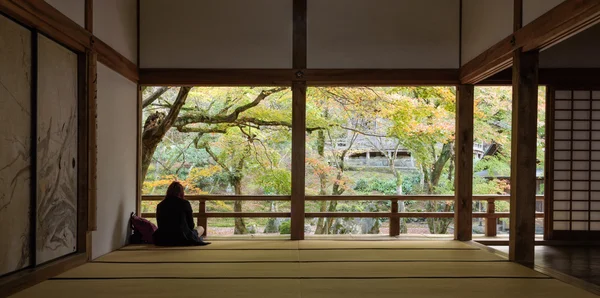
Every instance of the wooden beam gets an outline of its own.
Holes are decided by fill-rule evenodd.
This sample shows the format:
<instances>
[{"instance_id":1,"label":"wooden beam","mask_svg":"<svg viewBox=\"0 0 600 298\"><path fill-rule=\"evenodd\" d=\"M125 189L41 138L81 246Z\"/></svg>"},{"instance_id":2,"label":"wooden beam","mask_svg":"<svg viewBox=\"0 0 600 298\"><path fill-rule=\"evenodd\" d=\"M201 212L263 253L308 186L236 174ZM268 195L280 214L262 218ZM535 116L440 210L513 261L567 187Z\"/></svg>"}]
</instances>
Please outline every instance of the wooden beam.
<instances>
[{"instance_id":1,"label":"wooden beam","mask_svg":"<svg viewBox=\"0 0 600 298\"><path fill-rule=\"evenodd\" d=\"M79 25L52 6L44 1L8 0L0 0L0 11L26 25L36 29L69 48L74 51L80 53L84 53L88 50L93 50L97 52L99 61L125 77L137 83L139 76L137 66L101 40L93 36L91 32ZM91 13L86 10L86 26L90 25ZM86 8L91 4L86 3Z\"/></svg>"},{"instance_id":2,"label":"wooden beam","mask_svg":"<svg viewBox=\"0 0 600 298\"><path fill-rule=\"evenodd\" d=\"M295 75L294 69L140 69L140 78L139 82L141 85L156 86L267 86L287 86L291 85L292 79Z\"/></svg>"},{"instance_id":3,"label":"wooden beam","mask_svg":"<svg viewBox=\"0 0 600 298\"><path fill-rule=\"evenodd\" d=\"M136 83L139 81L139 75L137 65L129 60L121 54L105 43L101 40L97 39L94 37L92 42L93 50L98 53L98 61L128 79Z\"/></svg>"},{"instance_id":4,"label":"wooden beam","mask_svg":"<svg viewBox=\"0 0 600 298\"><path fill-rule=\"evenodd\" d=\"M49 4L44 1L6 0L0 0L0 11L12 17L26 25L36 29L75 51L84 52L86 48L90 48L90 42L91 34L72 20L65 16L60 12Z\"/></svg>"},{"instance_id":5,"label":"wooden beam","mask_svg":"<svg viewBox=\"0 0 600 298\"><path fill-rule=\"evenodd\" d=\"M292 150L291 173L292 182L291 189L291 240L304 240L305 200L305 152L306 134L305 130L306 122L306 84L303 82L294 82L292 88L293 94L292 117Z\"/></svg>"},{"instance_id":6,"label":"wooden beam","mask_svg":"<svg viewBox=\"0 0 600 298\"><path fill-rule=\"evenodd\" d=\"M361 86L436 85L459 85L458 69L307 69L303 70L295 69L139 69L139 83L143 85L160 86L263 86L288 86L295 81L301 82L306 81L309 86ZM301 72L300 78L297 73Z\"/></svg>"},{"instance_id":7,"label":"wooden beam","mask_svg":"<svg viewBox=\"0 0 600 298\"><path fill-rule=\"evenodd\" d=\"M527 264L533 264L534 260L535 220L536 184L536 149L537 117L538 77L538 61L539 51L522 52L518 50L514 52L513 78L513 94L511 152L511 179L510 214L509 257L511 261Z\"/></svg>"},{"instance_id":8,"label":"wooden beam","mask_svg":"<svg viewBox=\"0 0 600 298\"><path fill-rule=\"evenodd\" d=\"M600 81L600 68L541 68L539 71L539 85L550 85L568 89L589 88L597 86ZM512 85L512 69L506 69L478 83L477 85Z\"/></svg>"},{"instance_id":9,"label":"wooden beam","mask_svg":"<svg viewBox=\"0 0 600 298\"><path fill-rule=\"evenodd\" d=\"M455 85L459 84L457 69L306 69L303 78L310 86L360 86L369 85L388 86L392 85L396 86L401 85Z\"/></svg>"},{"instance_id":10,"label":"wooden beam","mask_svg":"<svg viewBox=\"0 0 600 298\"><path fill-rule=\"evenodd\" d=\"M456 119L455 148L455 191L454 220L455 227L454 232L455 240L464 241L468 241L472 240L472 193L473 167L473 119L474 97L474 85L459 85L457 89Z\"/></svg>"},{"instance_id":11,"label":"wooden beam","mask_svg":"<svg viewBox=\"0 0 600 298\"><path fill-rule=\"evenodd\" d=\"M596 0L566 0L515 33L516 47L522 47L524 51L529 51L537 49L542 50L555 44L590 27L592 25L600 21L600 1Z\"/></svg>"},{"instance_id":12,"label":"wooden beam","mask_svg":"<svg viewBox=\"0 0 600 298\"><path fill-rule=\"evenodd\" d=\"M512 51L519 49L526 51L546 48L564 39L585 29L600 20L600 0L566 0L537 19L508 36L461 67L460 74L461 84L474 84L506 68L512 64Z\"/></svg>"}]
</instances>

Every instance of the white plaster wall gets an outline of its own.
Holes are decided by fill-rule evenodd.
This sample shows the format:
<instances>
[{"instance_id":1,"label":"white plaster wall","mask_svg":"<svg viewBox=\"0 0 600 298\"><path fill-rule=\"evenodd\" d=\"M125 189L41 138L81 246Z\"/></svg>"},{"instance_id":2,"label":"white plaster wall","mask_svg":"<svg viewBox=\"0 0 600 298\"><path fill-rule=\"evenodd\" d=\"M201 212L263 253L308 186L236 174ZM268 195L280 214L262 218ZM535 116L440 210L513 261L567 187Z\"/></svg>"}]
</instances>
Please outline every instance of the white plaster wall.
<instances>
[{"instance_id":1,"label":"white plaster wall","mask_svg":"<svg viewBox=\"0 0 600 298\"><path fill-rule=\"evenodd\" d=\"M523 25L526 25L537 18L564 1L565 0L523 0Z\"/></svg>"},{"instance_id":2,"label":"white plaster wall","mask_svg":"<svg viewBox=\"0 0 600 298\"><path fill-rule=\"evenodd\" d=\"M137 4L136 0L98 0L93 2L93 33L103 41L131 61L137 64ZM165 0L161 6L170 6L170 3L167 5ZM164 27L170 24L160 22ZM144 3L146 0L142 0Z\"/></svg>"},{"instance_id":3,"label":"white plaster wall","mask_svg":"<svg viewBox=\"0 0 600 298\"><path fill-rule=\"evenodd\" d=\"M540 68L596 68L600 67L600 24L598 24L576 35L571 37L552 47L540 53Z\"/></svg>"},{"instance_id":4,"label":"white plaster wall","mask_svg":"<svg viewBox=\"0 0 600 298\"><path fill-rule=\"evenodd\" d=\"M504 38L512 34L513 30L514 0L463 0L462 31L462 43L461 64L463 65L483 52Z\"/></svg>"},{"instance_id":5,"label":"white plaster wall","mask_svg":"<svg viewBox=\"0 0 600 298\"><path fill-rule=\"evenodd\" d=\"M292 0L170 0L167 5L164 0L142 0L141 4L140 37L141 58L140 63L142 68L290 68L292 64Z\"/></svg>"},{"instance_id":6,"label":"white plaster wall","mask_svg":"<svg viewBox=\"0 0 600 298\"><path fill-rule=\"evenodd\" d=\"M85 27L85 0L44 0L48 3L82 27ZM100 1L106 1L102 0Z\"/></svg>"},{"instance_id":7,"label":"white plaster wall","mask_svg":"<svg viewBox=\"0 0 600 298\"><path fill-rule=\"evenodd\" d=\"M457 68L459 53L459 1L455 0L352 0L308 0L307 25L307 60L308 68Z\"/></svg>"},{"instance_id":8,"label":"white plaster wall","mask_svg":"<svg viewBox=\"0 0 600 298\"><path fill-rule=\"evenodd\" d=\"M96 258L121 247L127 243L129 213L136 211L136 165L137 151L136 147L137 131L137 85L98 62L97 97L98 104L97 117L98 124L97 209L97 222L98 230L92 233L92 258Z\"/></svg>"}]
</instances>

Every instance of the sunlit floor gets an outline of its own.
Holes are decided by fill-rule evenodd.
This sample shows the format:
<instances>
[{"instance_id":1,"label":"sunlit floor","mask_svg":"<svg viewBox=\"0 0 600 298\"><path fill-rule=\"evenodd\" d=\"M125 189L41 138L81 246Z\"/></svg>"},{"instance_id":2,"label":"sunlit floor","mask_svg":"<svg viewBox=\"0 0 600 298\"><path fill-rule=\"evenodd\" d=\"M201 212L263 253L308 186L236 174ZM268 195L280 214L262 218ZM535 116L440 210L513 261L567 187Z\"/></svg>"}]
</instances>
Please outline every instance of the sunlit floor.
<instances>
[{"instance_id":1,"label":"sunlit floor","mask_svg":"<svg viewBox=\"0 0 600 298\"><path fill-rule=\"evenodd\" d=\"M463 298L498 297L507 298L530 297L598 297L593 294L517 264L511 263L501 256L469 243L441 240L340 241L324 240L286 241L281 240L243 241L221 241L205 247L169 248L165 249L146 245L125 247L17 294L16 297L269 297L342 297L346 298L361 297L459 297Z\"/></svg>"}]
</instances>

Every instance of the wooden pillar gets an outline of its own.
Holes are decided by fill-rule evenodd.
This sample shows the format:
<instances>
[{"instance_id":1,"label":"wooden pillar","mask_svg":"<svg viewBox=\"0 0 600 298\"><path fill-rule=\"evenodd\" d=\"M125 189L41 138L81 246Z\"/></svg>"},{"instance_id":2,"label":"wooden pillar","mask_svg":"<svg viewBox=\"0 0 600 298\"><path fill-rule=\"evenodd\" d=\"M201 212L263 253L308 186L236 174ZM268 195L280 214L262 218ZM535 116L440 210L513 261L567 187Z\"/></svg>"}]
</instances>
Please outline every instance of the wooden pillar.
<instances>
[{"instance_id":1,"label":"wooden pillar","mask_svg":"<svg viewBox=\"0 0 600 298\"><path fill-rule=\"evenodd\" d=\"M536 185L536 152L538 76L538 51L523 52L519 49L514 52L513 59L513 79L512 131L511 162L511 178L509 256L510 261L533 265L534 259Z\"/></svg>"},{"instance_id":2,"label":"wooden pillar","mask_svg":"<svg viewBox=\"0 0 600 298\"><path fill-rule=\"evenodd\" d=\"M455 240L468 241L472 240L472 191L473 169L473 119L474 89L474 85L459 85L457 91L455 147L456 145L455 162L455 205L454 210Z\"/></svg>"},{"instance_id":3,"label":"wooden pillar","mask_svg":"<svg viewBox=\"0 0 600 298\"><path fill-rule=\"evenodd\" d=\"M306 136L305 132L306 116L306 82L294 82L292 88L293 95L292 118L292 158L291 165L292 169L291 176L292 180L291 191L291 240L304 240L305 204L305 148Z\"/></svg>"},{"instance_id":4,"label":"wooden pillar","mask_svg":"<svg viewBox=\"0 0 600 298\"><path fill-rule=\"evenodd\" d=\"M305 206L305 149L306 135L305 131L306 123L306 82L303 80L304 76L304 70L307 64L307 26L306 22L307 18L307 0L293 0L293 36L292 63L293 68L297 70L296 77L299 81L294 81L292 85L293 98L292 115L292 151L291 174L292 178L291 193L291 240L304 240Z\"/></svg>"}]
</instances>

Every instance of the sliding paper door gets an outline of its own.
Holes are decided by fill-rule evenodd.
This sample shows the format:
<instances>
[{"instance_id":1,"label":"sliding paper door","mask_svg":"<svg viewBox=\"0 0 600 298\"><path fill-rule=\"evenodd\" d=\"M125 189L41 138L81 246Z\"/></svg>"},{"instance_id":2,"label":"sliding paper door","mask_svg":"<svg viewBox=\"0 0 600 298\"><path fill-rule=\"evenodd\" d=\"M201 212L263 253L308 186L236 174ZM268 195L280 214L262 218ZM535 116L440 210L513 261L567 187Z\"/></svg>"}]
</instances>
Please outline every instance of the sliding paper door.
<instances>
[{"instance_id":1,"label":"sliding paper door","mask_svg":"<svg viewBox=\"0 0 600 298\"><path fill-rule=\"evenodd\" d=\"M66 48L47 38L40 35L38 41L37 141L37 197L36 264L40 264L76 251L77 235L77 102L78 97L77 78L77 55Z\"/></svg>"},{"instance_id":2,"label":"sliding paper door","mask_svg":"<svg viewBox=\"0 0 600 298\"><path fill-rule=\"evenodd\" d=\"M29 266L30 235L31 179L31 90L31 31L0 15L0 117L1 121L0 130L0 276Z\"/></svg>"}]
</instances>

